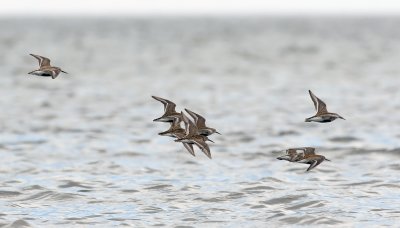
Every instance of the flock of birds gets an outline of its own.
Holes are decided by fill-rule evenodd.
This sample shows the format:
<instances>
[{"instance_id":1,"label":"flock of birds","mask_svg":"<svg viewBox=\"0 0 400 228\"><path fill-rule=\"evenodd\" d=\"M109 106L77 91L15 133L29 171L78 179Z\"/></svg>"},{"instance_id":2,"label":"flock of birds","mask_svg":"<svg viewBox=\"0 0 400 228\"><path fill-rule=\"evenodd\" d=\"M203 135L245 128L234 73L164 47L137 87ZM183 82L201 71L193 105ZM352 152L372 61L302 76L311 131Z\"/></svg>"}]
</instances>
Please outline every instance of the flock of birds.
<instances>
[{"instance_id":1,"label":"flock of birds","mask_svg":"<svg viewBox=\"0 0 400 228\"><path fill-rule=\"evenodd\" d=\"M216 129L205 126L206 119L202 116L188 109L184 110L193 118L193 122L183 111L179 113L175 111L176 104L169 100L155 96L151 96L156 100L160 102L164 105L164 114L160 117L152 120L156 122L165 122L170 124L170 128L164 132L160 132L159 135L175 138L175 142L183 143L183 145L191 155L195 156L193 145L196 145L207 157L211 159L211 153L207 141L214 142L207 137L215 133L220 134ZM286 150L286 154L277 158L279 160L285 160L291 162L309 164L307 171L311 170L320 164L325 160L330 161L323 156L315 153L315 148L311 147L300 147L296 148L290 148ZM331 122L339 118L344 120L345 119L336 113L332 113L327 110L326 104L309 90L309 93L317 112L314 116L305 119L305 122L313 122L324 123ZM60 68L50 65L50 59L45 57L33 54L29 54L39 61L39 69L27 73L38 76L39 76L56 78L61 72L68 74ZM180 127L183 121L185 128Z\"/></svg>"},{"instance_id":2,"label":"flock of birds","mask_svg":"<svg viewBox=\"0 0 400 228\"><path fill-rule=\"evenodd\" d=\"M181 142L191 155L195 156L193 145L195 145L211 159L211 153L206 141L212 141L207 137L215 133L221 134L213 128L207 127L205 123L206 119L200 115L187 109L184 110L193 118L194 122L187 117L183 112L179 113L175 111L176 104L169 100L155 96L151 96L156 100L161 102L164 106L164 114L160 117L152 120L156 122L165 122L170 123L170 128L158 134L162 136L168 136L176 138L175 142ZM320 164L324 161L330 161L330 160L321 155L315 153L315 148L311 147L299 147L297 148L290 148L286 150L286 154L277 158L279 160L285 160L291 162L309 164L307 171L311 170ZM344 120L344 118L338 114L329 112L325 103L309 90L309 93L317 112L314 116L305 119L305 122L313 122L324 123L331 122L339 118ZM181 122L184 122L185 128L184 130L181 126Z\"/></svg>"},{"instance_id":3,"label":"flock of birds","mask_svg":"<svg viewBox=\"0 0 400 228\"><path fill-rule=\"evenodd\" d=\"M220 134L217 130L213 128L207 127L205 123L206 119L200 115L188 109L184 110L193 118L194 122L187 117L184 112L179 113L175 111L176 104L169 100L161 98L156 96L151 96L156 100L161 102L164 106L164 114L160 117L153 120L153 121L158 122L165 122L170 123L170 128L163 132L158 134L162 136L167 136L171 137L176 138L175 142L181 142L191 155L195 156L193 145L196 145L207 157L211 159L211 153L208 145L206 141L214 142L207 137L215 133ZM185 129L181 128L181 122L184 121Z\"/></svg>"},{"instance_id":4,"label":"flock of birds","mask_svg":"<svg viewBox=\"0 0 400 228\"><path fill-rule=\"evenodd\" d=\"M302 163L311 165L307 168L307 172L314 168L320 164L325 160L330 161L330 160L321 155L315 154L315 148L311 147L301 147L299 148L291 148L287 149L285 155L277 158L279 160L285 160L291 162ZM336 113L332 113L327 110L326 104L309 90L309 94L314 104L317 113L313 116L305 119L305 122L313 122L324 123L331 122L339 118L345 120L344 118Z\"/></svg>"}]
</instances>

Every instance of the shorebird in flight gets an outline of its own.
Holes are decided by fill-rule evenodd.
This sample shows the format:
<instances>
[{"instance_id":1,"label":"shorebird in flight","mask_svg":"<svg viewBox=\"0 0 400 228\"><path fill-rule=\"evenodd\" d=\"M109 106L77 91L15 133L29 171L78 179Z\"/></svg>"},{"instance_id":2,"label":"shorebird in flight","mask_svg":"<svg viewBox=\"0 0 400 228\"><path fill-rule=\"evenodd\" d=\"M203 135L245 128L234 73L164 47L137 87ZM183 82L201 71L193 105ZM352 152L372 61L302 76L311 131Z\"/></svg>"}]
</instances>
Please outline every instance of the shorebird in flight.
<instances>
[{"instance_id":1,"label":"shorebird in flight","mask_svg":"<svg viewBox=\"0 0 400 228\"><path fill-rule=\"evenodd\" d=\"M194 120L194 122L198 130L199 135L208 136L214 133L220 134L217 130L213 128L207 127L205 123L206 121L206 119L200 115L188 109L185 109L185 110Z\"/></svg>"},{"instance_id":2,"label":"shorebird in flight","mask_svg":"<svg viewBox=\"0 0 400 228\"><path fill-rule=\"evenodd\" d=\"M164 114L160 117L153 120L153 121L158 122L167 122L171 123L175 121L176 118L178 118L180 122L181 118L181 114L175 111L176 104L171 101L156 96L152 96L155 100L160 101L164 106Z\"/></svg>"},{"instance_id":3,"label":"shorebird in flight","mask_svg":"<svg viewBox=\"0 0 400 228\"><path fill-rule=\"evenodd\" d=\"M32 71L27 74L29 74L46 77L52 77L52 79L55 79L60 73L61 72L68 74L68 73L62 70L60 69L62 68L51 66L50 63L50 59L49 59L45 57L33 54L29 54L32 56L36 58L39 62L39 69Z\"/></svg>"},{"instance_id":4,"label":"shorebird in flight","mask_svg":"<svg viewBox=\"0 0 400 228\"><path fill-rule=\"evenodd\" d=\"M209 141L214 142L205 136L198 134L198 130L195 124L182 112L181 115L183 120L185 124L185 136L181 138L175 140L175 142L182 142L191 144L195 144L207 157L211 159L211 155L209 147L205 141Z\"/></svg>"},{"instance_id":5,"label":"shorebird in flight","mask_svg":"<svg viewBox=\"0 0 400 228\"><path fill-rule=\"evenodd\" d=\"M315 108L317 112L314 116L310 117L305 119L305 122L317 122L322 123L331 122L338 118L345 120L344 118L337 114L328 112L326 104L320 99L311 92L311 90L309 90L309 93L312 100L314 104Z\"/></svg>"},{"instance_id":6,"label":"shorebird in flight","mask_svg":"<svg viewBox=\"0 0 400 228\"><path fill-rule=\"evenodd\" d=\"M309 171L317 166L323 162L324 160L329 161L331 161L321 155L305 155L304 158L296 162L299 163L310 164L309 168L305 171Z\"/></svg>"},{"instance_id":7,"label":"shorebird in flight","mask_svg":"<svg viewBox=\"0 0 400 228\"><path fill-rule=\"evenodd\" d=\"M325 160L329 161L331 160L326 159L324 156L315 154L315 148L309 147L301 147L299 148L291 148L287 150L285 155L277 158L279 160L286 160L290 162L302 163L306 164L310 164L309 168L306 170L309 171L311 170L320 164ZM299 150L302 152L297 152Z\"/></svg>"}]
</instances>

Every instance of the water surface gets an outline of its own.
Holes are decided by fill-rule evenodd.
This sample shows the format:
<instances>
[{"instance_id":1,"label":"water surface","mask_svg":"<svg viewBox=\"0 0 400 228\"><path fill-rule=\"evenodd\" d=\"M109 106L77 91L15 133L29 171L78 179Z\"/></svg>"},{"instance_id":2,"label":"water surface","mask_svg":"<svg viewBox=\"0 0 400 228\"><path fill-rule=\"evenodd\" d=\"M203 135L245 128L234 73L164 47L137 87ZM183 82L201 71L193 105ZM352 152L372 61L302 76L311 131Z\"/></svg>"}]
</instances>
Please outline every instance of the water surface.
<instances>
[{"instance_id":1,"label":"water surface","mask_svg":"<svg viewBox=\"0 0 400 228\"><path fill-rule=\"evenodd\" d=\"M257 227L289 225L342 226L397 226L400 220L399 173L400 130L399 76L400 43L399 18L372 19L298 18L171 19L60 19L56 20L4 19L0 20L0 78L1 130L0 147L2 158L0 169L0 224L17 227L71 226L198 227ZM211 145L212 161L198 150L193 158L182 146L156 134L167 129L168 124L151 122L162 114L162 104L152 99L152 94L176 101L178 111L188 108L205 116L209 125L218 129L223 134L210 137L217 143ZM305 172L308 166L275 160L283 149L310 145L332 161L323 163L311 172ZM313 104L307 92L308 88L328 104L328 110L339 113L347 119L325 124L305 123L304 119L314 114ZM51 57L53 64L68 72L55 80L26 75L38 65L29 52Z\"/></svg>"}]
</instances>

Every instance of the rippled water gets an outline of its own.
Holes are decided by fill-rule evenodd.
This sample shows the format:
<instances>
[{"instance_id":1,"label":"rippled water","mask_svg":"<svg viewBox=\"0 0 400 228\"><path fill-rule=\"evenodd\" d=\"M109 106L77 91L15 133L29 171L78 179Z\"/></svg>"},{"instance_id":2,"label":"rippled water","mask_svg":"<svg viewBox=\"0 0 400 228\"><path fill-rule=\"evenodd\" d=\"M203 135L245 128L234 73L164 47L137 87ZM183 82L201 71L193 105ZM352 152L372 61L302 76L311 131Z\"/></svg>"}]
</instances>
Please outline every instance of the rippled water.
<instances>
[{"instance_id":1,"label":"rippled water","mask_svg":"<svg viewBox=\"0 0 400 228\"><path fill-rule=\"evenodd\" d=\"M19 227L67 226L204 227L258 227L288 225L395 226L400 224L399 194L400 182L400 114L399 91L400 19L268 18L170 19L120 19L96 20L60 19L56 20L0 19L0 80L1 128L0 149L2 156L0 171L0 225ZM179 144L156 134L168 128L168 124L153 123L152 119L161 115L163 106L150 95L165 97L177 102L177 110L188 108L205 116L209 125L217 128L223 134L210 137L217 143L211 145L212 161L198 150L194 158ZM323 163L310 172L305 172L307 165L275 160L283 149L310 145L332 161ZM304 119L314 114L313 104L307 93L308 88L327 103L329 110L340 114L347 119L325 124L305 123ZM34 53L51 57L53 64L70 73L54 80L25 74L37 67L37 61L27 54Z\"/></svg>"}]
</instances>

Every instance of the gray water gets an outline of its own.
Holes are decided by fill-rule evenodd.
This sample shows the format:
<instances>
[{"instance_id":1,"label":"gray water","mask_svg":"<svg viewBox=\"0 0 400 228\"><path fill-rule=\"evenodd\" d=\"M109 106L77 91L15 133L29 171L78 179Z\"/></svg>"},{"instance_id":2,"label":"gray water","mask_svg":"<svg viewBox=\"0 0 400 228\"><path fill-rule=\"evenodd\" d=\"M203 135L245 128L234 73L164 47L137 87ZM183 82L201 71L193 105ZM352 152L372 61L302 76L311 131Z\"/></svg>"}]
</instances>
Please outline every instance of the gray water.
<instances>
[{"instance_id":1,"label":"gray water","mask_svg":"<svg viewBox=\"0 0 400 228\"><path fill-rule=\"evenodd\" d=\"M297 226L301 225L354 227L400 225L400 162L400 105L399 100L400 18L369 19L343 18L249 18L201 19L182 18L138 19L4 19L0 21L0 125L1 129L0 146L1 157L0 176L0 225L15 227L91 226L178 227L273 227L284 225ZM168 124L151 122L162 114L163 108L151 95L161 96L176 101L178 111L188 108L205 116L209 125L218 129L223 134L210 137L217 143L209 145L214 159L210 160L198 149L193 158L181 145L156 134L168 128ZM329 159L310 172L305 172L307 165L276 160L284 148L312 146ZM339 113L347 119L325 124L305 123L304 118L314 115L314 108L307 92L308 88L328 104L328 110ZM54 79L26 75L37 67L37 61L29 53L51 57L53 64L70 73Z\"/></svg>"}]
</instances>

